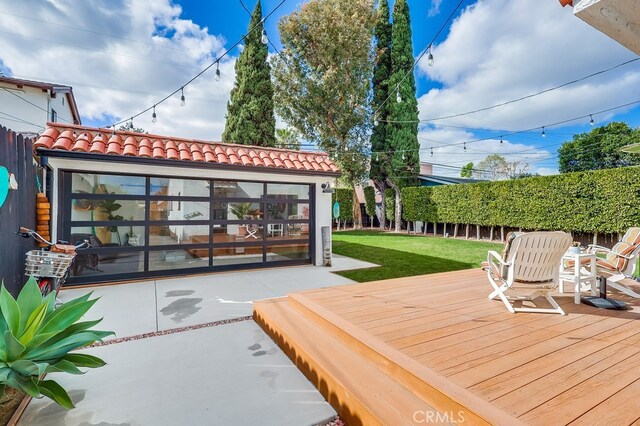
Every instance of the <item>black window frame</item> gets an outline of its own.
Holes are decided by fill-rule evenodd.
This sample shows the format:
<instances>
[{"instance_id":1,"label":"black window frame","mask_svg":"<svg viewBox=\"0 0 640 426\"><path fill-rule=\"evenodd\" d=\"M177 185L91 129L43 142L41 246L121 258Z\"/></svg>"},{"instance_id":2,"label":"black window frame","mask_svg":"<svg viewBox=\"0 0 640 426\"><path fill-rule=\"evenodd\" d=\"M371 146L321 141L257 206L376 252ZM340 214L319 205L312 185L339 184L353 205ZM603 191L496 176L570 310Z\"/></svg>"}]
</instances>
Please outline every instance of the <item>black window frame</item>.
<instances>
[{"instance_id":1,"label":"black window frame","mask_svg":"<svg viewBox=\"0 0 640 426\"><path fill-rule=\"evenodd\" d=\"M104 282L124 281L222 271L251 269L310 264L315 264L315 184L242 179L193 177L176 175L169 176L152 173L144 174L109 172L81 169L59 169L58 174L58 218L57 228L59 239L70 240L72 227L89 226L109 226L115 223L107 221L71 221L72 200L77 198L94 199L112 199L145 201L145 220L118 222L122 226L144 226L144 245L94 248L86 249L83 254L95 254L138 251L144 253L143 271L128 273L70 276L64 284L70 286ZM145 195L117 194L72 194L72 175L80 173L107 175L145 177ZM209 201L209 219L203 220L166 221L150 220L150 203L157 200L168 201ZM170 245L151 245L149 240L150 226L187 224L192 225L207 225L209 232L209 243ZM160 250L185 250L196 249L201 250L209 248L208 266L170 270L161 270L151 271L149 265L150 253ZM174 179L209 181L209 196L161 195L150 195L150 180L157 177L166 177ZM246 202L259 203L262 216L253 220L215 219L214 206L215 202ZM261 238L243 241L225 242L214 242L214 225L240 225L253 224L261 225L263 230ZM262 258L261 262L215 265L214 248L245 247L257 247L262 247ZM259 183L263 185L263 191L260 198L252 198L226 197L214 198L214 181L225 181ZM267 204L274 203L309 204L309 219L268 219L266 212ZM307 224L309 228L308 239L297 239L268 240L267 231L269 224L280 224L284 227L297 223ZM272 198L267 193L267 184L275 184L304 185L309 187L309 197L305 199ZM288 245L308 244L308 256L304 258L274 261L267 259L269 247Z\"/></svg>"}]
</instances>

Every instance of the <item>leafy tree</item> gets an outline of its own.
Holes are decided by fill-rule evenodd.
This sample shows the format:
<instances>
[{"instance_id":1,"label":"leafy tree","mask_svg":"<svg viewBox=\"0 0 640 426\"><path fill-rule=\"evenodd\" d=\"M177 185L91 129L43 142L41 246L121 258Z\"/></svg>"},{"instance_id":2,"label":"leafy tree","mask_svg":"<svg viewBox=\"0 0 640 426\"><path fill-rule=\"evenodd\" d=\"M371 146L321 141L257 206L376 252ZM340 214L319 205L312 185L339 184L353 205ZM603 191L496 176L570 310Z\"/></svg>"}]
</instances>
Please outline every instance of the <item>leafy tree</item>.
<instances>
[{"instance_id":1,"label":"leafy tree","mask_svg":"<svg viewBox=\"0 0 640 426\"><path fill-rule=\"evenodd\" d=\"M366 214L370 217L371 223L371 228L373 228L373 224L376 213L375 190L374 186L368 186L364 188L365 208Z\"/></svg>"},{"instance_id":2,"label":"leafy tree","mask_svg":"<svg viewBox=\"0 0 640 426\"><path fill-rule=\"evenodd\" d=\"M132 122L126 122L118 127L117 131L126 131L138 133L142 133L146 134L148 133L145 129L136 127L133 126Z\"/></svg>"},{"instance_id":3,"label":"leafy tree","mask_svg":"<svg viewBox=\"0 0 640 426\"><path fill-rule=\"evenodd\" d=\"M294 129L288 128L281 128L276 130L276 147L285 149L294 150L300 150L301 145L300 140L300 136Z\"/></svg>"},{"instance_id":4,"label":"leafy tree","mask_svg":"<svg viewBox=\"0 0 640 426\"><path fill-rule=\"evenodd\" d=\"M311 0L299 9L280 21L279 26L283 48L280 54L273 57L272 64L276 111L287 123L298 131L306 140L314 142L322 149L332 154L341 169L343 180L353 187L364 180L368 168L367 137L370 127L370 86L372 71L373 48L372 41L374 21L373 0ZM362 221L358 203L354 201L354 225L359 226Z\"/></svg>"},{"instance_id":5,"label":"leafy tree","mask_svg":"<svg viewBox=\"0 0 640 426\"><path fill-rule=\"evenodd\" d=\"M371 148L374 158L372 158L369 175L374 184L382 195L380 228L385 229L386 207L385 196L387 173L386 167L388 163L387 152L391 151L387 138L387 132L389 107L386 101L389 95L388 84L391 72L391 49L392 27L390 20L390 12L387 0L380 0L377 12L375 31L376 45L376 58L374 67L372 84L373 90L372 106L375 112L374 123L371 136Z\"/></svg>"},{"instance_id":6,"label":"leafy tree","mask_svg":"<svg viewBox=\"0 0 640 426\"><path fill-rule=\"evenodd\" d=\"M475 175L483 179L494 180L513 179L529 175L528 171L529 167L528 163L519 160L515 161L508 161L502 156L498 154L491 154L479 163L475 172Z\"/></svg>"},{"instance_id":7,"label":"leafy tree","mask_svg":"<svg viewBox=\"0 0 640 426\"><path fill-rule=\"evenodd\" d=\"M248 145L266 146L271 147L276 145L275 130L275 122L273 100L273 88L270 73L270 67L267 61L268 55L267 46L261 42L263 27L261 2L258 0L254 9L249 26L250 32L245 38L244 48L235 64L236 79L227 104L227 115L222 140L226 142Z\"/></svg>"},{"instance_id":8,"label":"leafy tree","mask_svg":"<svg viewBox=\"0 0 640 426\"><path fill-rule=\"evenodd\" d=\"M633 129L623 122L612 122L604 126L595 128L589 132L574 135L572 141L565 142L558 150L558 156L559 172L564 173L571 172L614 168L640 164L640 156L619 151L621 147L636 142L640 139L640 129Z\"/></svg>"},{"instance_id":9,"label":"leafy tree","mask_svg":"<svg viewBox=\"0 0 640 426\"><path fill-rule=\"evenodd\" d=\"M461 171L460 176L464 178L472 178L474 170L473 163L474 162L470 162L466 164L466 165L462 167Z\"/></svg>"},{"instance_id":10,"label":"leafy tree","mask_svg":"<svg viewBox=\"0 0 640 426\"><path fill-rule=\"evenodd\" d=\"M415 82L413 71L414 62L409 7L406 0L397 0L394 5L393 14L393 25L391 51L392 69L388 87L389 93L389 123L386 134L391 150L388 166L388 174L387 183L395 190L395 229L399 232L401 225L401 191L402 187L417 185L420 165L419 155L418 128L418 113Z\"/></svg>"}]
</instances>

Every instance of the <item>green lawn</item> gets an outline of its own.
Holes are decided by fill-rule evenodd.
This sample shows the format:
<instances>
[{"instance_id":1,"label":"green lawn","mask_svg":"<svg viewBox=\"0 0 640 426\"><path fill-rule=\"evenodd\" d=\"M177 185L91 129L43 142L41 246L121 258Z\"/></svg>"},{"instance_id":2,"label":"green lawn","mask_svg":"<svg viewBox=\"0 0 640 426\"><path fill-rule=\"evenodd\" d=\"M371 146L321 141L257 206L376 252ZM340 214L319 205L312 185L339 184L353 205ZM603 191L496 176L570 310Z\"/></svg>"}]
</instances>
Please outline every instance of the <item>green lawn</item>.
<instances>
[{"instance_id":1,"label":"green lawn","mask_svg":"<svg viewBox=\"0 0 640 426\"><path fill-rule=\"evenodd\" d=\"M342 255L378 264L381 267L338 272L341 275L358 282L363 282L457 270L479 267L481 262L486 260L488 250L502 250L502 244L497 244L474 241L385 233L374 231L349 231L333 233L333 252Z\"/></svg>"}]
</instances>

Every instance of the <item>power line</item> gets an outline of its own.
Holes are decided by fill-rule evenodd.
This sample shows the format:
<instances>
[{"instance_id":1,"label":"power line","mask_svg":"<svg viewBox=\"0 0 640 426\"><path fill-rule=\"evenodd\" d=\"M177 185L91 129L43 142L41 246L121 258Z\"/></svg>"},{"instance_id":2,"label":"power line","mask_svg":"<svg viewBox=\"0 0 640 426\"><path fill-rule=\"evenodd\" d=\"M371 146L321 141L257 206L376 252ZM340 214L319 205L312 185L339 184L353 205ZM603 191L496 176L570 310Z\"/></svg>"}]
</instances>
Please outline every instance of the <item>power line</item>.
<instances>
[{"instance_id":1,"label":"power line","mask_svg":"<svg viewBox=\"0 0 640 426\"><path fill-rule=\"evenodd\" d=\"M114 123L106 127L112 127L114 130L116 125L117 126L138 117L143 114L153 109L179 92L183 92L184 88L195 80L215 65L219 64L220 60L226 56L236 47L244 41L246 37L250 34L262 23L283 5L286 0L281 0L272 11L265 15L259 23L255 25L243 36L214 61L177 89L154 104L127 119Z\"/></svg>"},{"instance_id":2,"label":"power line","mask_svg":"<svg viewBox=\"0 0 640 426\"><path fill-rule=\"evenodd\" d=\"M0 111L0 114L4 115L11 118L5 118L8 120L25 123L25 124L29 124L35 126L39 129L44 129L44 127L40 125L23 119L12 115L8 113Z\"/></svg>"}]
</instances>

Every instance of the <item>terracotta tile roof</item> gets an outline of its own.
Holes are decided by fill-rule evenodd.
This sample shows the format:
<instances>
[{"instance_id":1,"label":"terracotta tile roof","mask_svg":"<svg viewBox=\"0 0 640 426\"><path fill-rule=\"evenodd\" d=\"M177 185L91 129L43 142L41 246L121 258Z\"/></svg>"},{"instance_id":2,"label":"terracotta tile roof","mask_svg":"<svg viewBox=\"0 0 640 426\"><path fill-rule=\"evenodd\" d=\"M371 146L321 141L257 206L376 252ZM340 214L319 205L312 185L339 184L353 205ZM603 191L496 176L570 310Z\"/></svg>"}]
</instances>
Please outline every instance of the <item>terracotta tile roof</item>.
<instances>
[{"instance_id":1,"label":"terracotta tile roof","mask_svg":"<svg viewBox=\"0 0 640 426\"><path fill-rule=\"evenodd\" d=\"M123 131L118 131L115 135L110 129L89 127L56 123L48 123L47 128L34 144L34 149L48 149L95 154L99 154L213 163L253 167L260 167L307 171L319 173L338 173L339 169L325 153L298 151L212 142Z\"/></svg>"}]
</instances>

